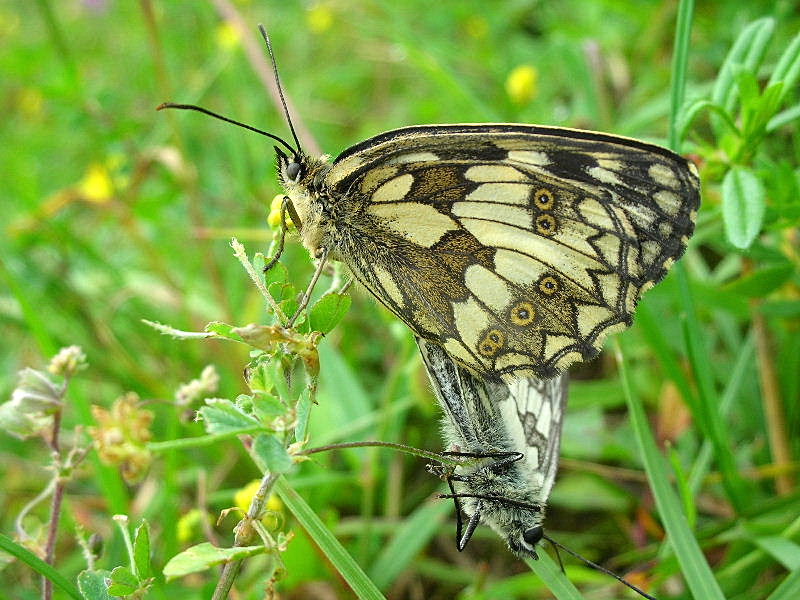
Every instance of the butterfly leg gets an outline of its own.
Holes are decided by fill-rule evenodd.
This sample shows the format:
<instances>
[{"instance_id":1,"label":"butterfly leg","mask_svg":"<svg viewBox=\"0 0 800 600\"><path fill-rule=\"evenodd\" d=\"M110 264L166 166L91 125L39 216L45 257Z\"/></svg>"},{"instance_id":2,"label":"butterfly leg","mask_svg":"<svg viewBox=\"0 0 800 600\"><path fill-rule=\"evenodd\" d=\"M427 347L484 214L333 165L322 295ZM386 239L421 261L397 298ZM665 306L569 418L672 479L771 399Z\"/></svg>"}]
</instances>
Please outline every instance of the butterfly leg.
<instances>
[{"instance_id":1,"label":"butterfly leg","mask_svg":"<svg viewBox=\"0 0 800 600\"><path fill-rule=\"evenodd\" d=\"M326 264L326 260L328 255L328 248L323 248L318 265L313 275L312 279L303 295L296 311L285 326L290 329L294 324L301 313L307 306L311 298L311 294L319 279Z\"/></svg>"},{"instance_id":2,"label":"butterfly leg","mask_svg":"<svg viewBox=\"0 0 800 600\"><path fill-rule=\"evenodd\" d=\"M263 272L265 273L272 269L279 260L284 249L285 243L285 239L287 231L286 216L287 211L289 212L293 222L299 231L300 227L300 221L296 220L296 212L291 202L287 196L284 196L281 206L280 216L281 222L279 242L278 250L264 267Z\"/></svg>"}]
</instances>

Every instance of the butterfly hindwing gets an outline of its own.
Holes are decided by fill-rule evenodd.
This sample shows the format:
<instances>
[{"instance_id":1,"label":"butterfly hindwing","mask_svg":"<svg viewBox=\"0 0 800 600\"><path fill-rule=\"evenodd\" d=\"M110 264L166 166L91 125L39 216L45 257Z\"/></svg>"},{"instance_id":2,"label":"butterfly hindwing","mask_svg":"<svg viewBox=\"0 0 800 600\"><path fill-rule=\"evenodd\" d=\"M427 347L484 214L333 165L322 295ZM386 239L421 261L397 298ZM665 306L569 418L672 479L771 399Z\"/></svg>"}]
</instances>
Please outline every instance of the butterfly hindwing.
<instances>
[{"instance_id":1,"label":"butterfly hindwing","mask_svg":"<svg viewBox=\"0 0 800 600\"><path fill-rule=\"evenodd\" d=\"M489 377L552 376L577 361L594 357L608 333L628 326L640 295L664 276L668 268L684 252L699 202L699 186L695 170L686 160L664 149L630 139L567 129L503 124L412 127L382 134L347 150L337 158L325 179L328 193L338 200L333 239L336 251L368 289L422 337L442 345L458 362Z\"/></svg>"},{"instance_id":2,"label":"butterfly hindwing","mask_svg":"<svg viewBox=\"0 0 800 600\"><path fill-rule=\"evenodd\" d=\"M547 501L556 476L563 417L567 396L567 375L563 374L552 379L521 378L511 382L482 379L456 364L440 346L418 339L418 344L435 393L444 412L443 431L450 451L457 451L466 456L483 457L479 463L457 468L453 476L455 493L472 520L477 513L480 520L493 528L506 540L513 551L524 556L531 556L536 550L524 541L524 531L542 525Z\"/></svg>"}]
</instances>

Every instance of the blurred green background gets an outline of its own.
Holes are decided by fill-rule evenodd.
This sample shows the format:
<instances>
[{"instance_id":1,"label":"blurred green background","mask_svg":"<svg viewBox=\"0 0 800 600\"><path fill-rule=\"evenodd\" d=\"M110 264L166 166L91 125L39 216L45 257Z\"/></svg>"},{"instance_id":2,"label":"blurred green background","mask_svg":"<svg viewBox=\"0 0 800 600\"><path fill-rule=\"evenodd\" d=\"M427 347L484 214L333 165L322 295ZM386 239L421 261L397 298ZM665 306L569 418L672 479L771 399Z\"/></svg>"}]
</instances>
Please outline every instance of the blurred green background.
<instances>
[{"instance_id":1,"label":"blurred green background","mask_svg":"<svg viewBox=\"0 0 800 600\"><path fill-rule=\"evenodd\" d=\"M162 101L195 103L288 138L287 126L259 76L271 77L256 23L269 29L282 77L305 146L334 154L381 131L410 124L489 121L535 123L600 130L666 143L676 3L646 0L391 2L335 0L316 2L37 0L0 3L0 228L0 400L9 398L21 367L41 367L61 346L80 344L91 366L71 386L64 428L92 422L89 405L107 406L132 390L155 412L154 441L201 435L203 429L173 406L175 390L213 363L220 374L219 397L233 398L246 390L242 375L248 352L234 343L171 340L142 323L144 318L195 332L214 319L241 325L268 321L260 297L231 253L228 240L235 235L251 252L266 251L274 235L265 220L278 189L270 141L197 114L154 111ZM706 117L694 124L682 151L694 155L704 176L703 204L695 238L684 262L706 355L686 359L686 327L679 283L673 275L647 295L633 329L619 336L638 392L648 404L658 439L667 445L678 477L694 471L700 461L703 436L694 425L687 394L731 405L725 425L747 500L739 504L721 484L716 464L684 497L698 536L729 598L763 598L800 560L794 521L800 496L794 486L800 417L800 295L798 291L798 144L796 119L771 133L747 164L765 181L767 209L762 234L748 249L737 249L724 237L719 181L731 161ZM390 598L549 598L537 578L483 527L463 555L455 552L453 512L432 496L443 488L418 459L373 448L324 455L301 466L289 480ZM665 597L687 598L673 558L658 549L663 535L649 495L610 352L576 371L563 438L563 460L545 525L556 539L620 573L635 568L632 578L645 586L654 578ZM409 332L356 285L346 321L321 344L321 392L311 417L311 445L377 438L439 451L439 418ZM91 458L67 490L56 566L72 580L85 565L73 538L77 526L106 538L103 569L122 563L125 554L109 517L119 511L152 522L157 567L184 547L208 539L192 510L217 512L234 504L234 494L260 474L235 439L207 448L157 455L145 480L130 487ZM771 16L776 25L757 80L762 81L800 27L798 2L704 2L696 9L689 56L688 97L707 97L729 48L748 22ZM12 535L15 516L47 483L45 446L0 434L0 531ZM351 593L287 513L284 526L297 534L284 555L287 574L277 587L288 598L349 598ZM207 598L216 579L213 572L155 586L149 597ZM0 581L13 598L39 598L38 577L25 567L0 563ZM567 574L593 598L622 596L614 581L571 563ZM387 542L409 514L420 516L419 549L386 555ZM293 237L282 260L299 288L312 272L306 253ZM237 581L241 598L261 598L264 583L256 558ZM215 529L221 544L230 544L232 516ZM779 425L765 417L776 396L783 406ZM29 518L31 531L46 520L46 502ZM784 460L775 459L775 438L783 440ZM762 391L765 380L777 386L767 402ZM785 106L800 99L793 88Z\"/></svg>"}]
</instances>

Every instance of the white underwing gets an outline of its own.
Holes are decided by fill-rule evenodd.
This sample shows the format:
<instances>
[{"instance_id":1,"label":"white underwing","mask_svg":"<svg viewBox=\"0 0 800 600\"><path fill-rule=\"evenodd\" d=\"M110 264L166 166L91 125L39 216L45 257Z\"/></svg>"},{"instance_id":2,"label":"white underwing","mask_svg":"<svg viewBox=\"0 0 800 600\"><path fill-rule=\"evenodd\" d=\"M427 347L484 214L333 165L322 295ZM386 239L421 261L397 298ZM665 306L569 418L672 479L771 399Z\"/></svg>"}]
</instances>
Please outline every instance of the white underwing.
<instances>
[{"instance_id":1,"label":"white underwing","mask_svg":"<svg viewBox=\"0 0 800 600\"><path fill-rule=\"evenodd\" d=\"M510 383L479 378L457 364L437 345L418 339L418 344L435 393L443 411L443 433L449 453L465 463L453 469L436 469L452 486L450 495L470 518L465 529L458 514L457 547L462 551L479 522L489 525L506 541L510 550L521 557L536 557L536 544L542 537L546 504L556 476L563 418L567 397L568 376L563 374L549 380L522 378Z\"/></svg>"}]
</instances>

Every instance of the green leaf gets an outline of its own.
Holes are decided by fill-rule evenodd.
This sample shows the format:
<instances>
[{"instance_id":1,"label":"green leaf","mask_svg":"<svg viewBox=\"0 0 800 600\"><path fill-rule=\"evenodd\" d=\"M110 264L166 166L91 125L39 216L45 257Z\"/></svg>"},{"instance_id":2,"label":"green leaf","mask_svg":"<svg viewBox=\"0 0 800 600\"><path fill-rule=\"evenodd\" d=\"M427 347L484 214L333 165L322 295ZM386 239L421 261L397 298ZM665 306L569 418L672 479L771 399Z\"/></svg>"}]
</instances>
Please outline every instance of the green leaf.
<instances>
[{"instance_id":1,"label":"green leaf","mask_svg":"<svg viewBox=\"0 0 800 600\"><path fill-rule=\"evenodd\" d=\"M282 442L277 436L265 434L261 434L256 437L253 446L253 451L263 462L271 473L280 474L288 472L294 465L292 458L288 453Z\"/></svg>"},{"instance_id":2,"label":"green leaf","mask_svg":"<svg viewBox=\"0 0 800 600\"><path fill-rule=\"evenodd\" d=\"M269 549L263 545L227 548L218 548L207 542L189 548L170 559L163 569L163 574L168 581L192 573L202 571L218 564L239 560L256 555L266 553Z\"/></svg>"},{"instance_id":3,"label":"green leaf","mask_svg":"<svg viewBox=\"0 0 800 600\"><path fill-rule=\"evenodd\" d=\"M724 600L724 596L703 554L697 541L689 527L678 498L670 484L669 473L652 433L641 401L633 394L626 365L617 342L616 347L617 361L632 425L655 500L659 516L663 523L687 584L694 598L706 600Z\"/></svg>"},{"instance_id":4,"label":"green leaf","mask_svg":"<svg viewBox=\"0 0 800 600\"><path fill-rule=\"evenodd\" d=\"M213 434L223 433L248 428L257 427L261 424L253 417L245 413L228 399L206 399L206 406L199 409L198 414L203 419L205 428L208 433Z\"/></svg>"},{"instance_id":5,"label":"green leaf","mask_svg":"<svg viewBox=\"0 0 800 600\"><path fill-rule=\"evenodd\" d=\"M150 536L149 525L147 521L143 519L141 523L137 528L135 532L134 543L134 561L136 568L137 574L140 580L149 579L152 575L150 560Z\"/></svg>"},{"instance_id":6,"label":"green leaf","mask_svg":"<svg viewBox=\"0 0 800 600\"><path fill-rule=\"evenodd\" d=\"M78 574L77 580L78 588L84 600L113 600L108 591L106 580L111 578L111 572L104 570L85 570Z\"/></svg>"},{"instance_id":7,"label":"green leaf","mask_svg":"<svg viewBox=\"0 0 800 600\"><path fill-rule=\"evenodd\" d=\"M295 406L296 406L297 423L295 429L295 442L304 442L305 440L312 403L310 390L307 388L302 390Z\"/></svg>"},{"instance_id":8,"label":"green leaf","mask_svg":"<svg viewBox=\"0 0 800 600\"><path fill-rule=\"evenodd\" d=\"M721 106L706 99L700 99L693 102L683 110L679 127L679 139L685 138L688 133L689 129L695 120L703 111L708 111L719 117L721 123L727 126L731 133L740 136L740 132L732 116Z\"/></svg>"},{"instance_id":9,"label":"green leaf","mask_svg":"<svg viewBox=\"0 0 800 600\"><path fill-rule=\"evenodd\" d=\"M139 587L139 580L128 567L122 566L118 566L113 569L110 577L111 581L108 587L108 593L113 596L126 596L136 592Z\"/></svg>"},{"instance_id":10,"label":"green leaf","mask_svg":"<svg viewBox=\"0 0 800 600\"><path fill-rule=\"evenodd\" d=\"M525 559L526 563L532 571L542 579L553 594L557 600L584 600L583 596L561 570L547 553L539 551L539 560Z\"/></svg>"},{"instance_id":11,"label":"green leaf","mask_svg":"<svg viewBox=\"0 0 800 600\"><path fill-rule=\"evenodd\" d=\"M745 71L740 65L738 71L735 75L735 79L737 86L742 109L746 110L754 106L758 101L760 97L758 82L754 73L746 70Z\"/></svg>"},{"instance_id":12,"label":"green leaf","mask_svg":"<svg viewBox=\"0 0 800 600\"><path fill-rule=\"evenodd\" d=\"M736 75L743 69L755 74L763 58L765 50L775 26L775 20L771 18L762 18L747 25L738 36L721 67L713 88L711 99L713 103L724 107L728 112L732 112L737 99Z\"/></svg>"},{"instance_id":13,"label":"green leaf","mask_svg":"<svg viewBox=\"0 0 800 600\"><path fill-rule=\"evenodd\" d=\"M341 320L345 315L349 309L351 304L351 299L349 295L336 293L329 293L321 297L313 306L310 310L309 319L311 330L320 332L324 334L330 332Z\"/></svg>"},{"instance_id":14,"label":"green leaf","mask_svg":"<svg viewBox=\"0 0 800 600\"><path fill-rule=\"evenodd\" d=\"M274 283L283 284L289 282L289 273L287 267L279 262L273 265L268 272L264 273L264 283L267 288Z\"/></svg>"},{"instance_id":15,"label":"green leaf","mask_svg":"<svg viewBox=\"0 0 800 600\"><path fill-rule=\"evenodd\" d=\"M285 478L281 477L276 481L274 488L276 492L287 507L329 560L336 570L344 579L360 600L385 600L383 595L314 512L297 492L286 482Z\"/></svg>"},{"instance_id":16,"label":"green leaf","mask_svg":"<svg viewBox=\"0 0 800 600\"><path fill-rule=\"evenodd\" d=\"M388 589L395 581L409 566L418 554L438 532L440 525L453 508L453 504L449 502L429 502L416 509L394 532L373 563L369 571L371 579L381 589Z\"/></svg>"},{"instance_id":17,"label":"green leaf","mask_svg":"<svg viewBox=\"0 0 800 600\"><path fill-rule=\"evenodd\" d=\"M740 249L745 249L749 247L761 230L765 209L765 190L760 180L750 169L740 166L734 166L724 177L722 187L722 212L726 235L731 244Z\"/></svg>"},{"instance_id":18,"label":"green leaf","mask_svg":"<svg viewBox=\"0 0 800 600\"><path fill-rule=\"evenodd\" d=\"M220 337L240 342L243 341L242 337L234 331L236 327L220 321L212 321L205 326L205 331L212 333Z\"/></svg>"},{"instance_id":19,"label":"green leaf","mask_svg":"<svg viewBox=\"0 0 800 600\"><path fill-rule=\"evenodd\" d=\"M81 600L81 595L77 588L59 572L55 570L53 566L49 565L25 547L18 544L4 534L0 533L0 549L15 557L23 563L35 571L51 580L54 585L58 587L75 600Z\"/></svg>"},{"instance_id":20,"label":"green leaf","mask_svg":"<svg viewBox=\"0 0 800 600\"><path fill-rule=\"evenodd\" d=\"M792 571L800 569L800 545L787 538L779 536L765 536L755 538L755 544L783 565L787 570Z\"/></svg>"},{"instance_id":21,"label":"green leaf","mask_svg":"<svg viewBox=\"0 0 800 600\"><path fill-rule=\"evenodd\" d=\"M797 34L783 52L767 84L769 86L781 81L784 85L782 92L781 99L782 101L788 91L794 89L800 75L800 34Z\"/></svg>"},{"instance_id":22,"label":"green leaf","mask_svg":"<svg viewBox=\"0 0 800 600\"><path fill-rule=\"evenodd\" d=\"M795 271L794 265L788 261L782 264L763 267L724 286L723 291L751 298L761 298L765 297L782 286L791 279Z\"/></svg>"},{"instance_id":23,"label":"green leaf","mask_svg":"<svg viewBox=\"0 0 800 600\"><path fill-rule=\"evenodd\" d=\"M772 132L786 125L799 118L800 118L800 104L796 104L791 107L780 112L770 119L766 126L766 132Z\"/></svg>"},{"instance_id":24,"label":"green leaf","mask_svg":"<svg viewBox=\"0 0 800 600\"><path fill-rule=\"evenodd\" d=\"M788 575L766 600L796 600L800 595L800 569L794 571Z\"/></svg>"},{"instance_id":25,"label":"green leaf","mask_svg":"<svg viewBox=\"0 0 800 600\"><path fill-rule=\"evenodd\" d=\"M270 394L262 392L256 392L250 397L255 415L264 425L270 422L275 418L287 414L287 406L278 398Z\"/></svg>"}]
</instances>

